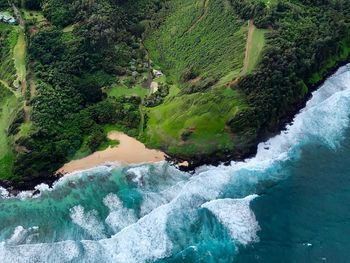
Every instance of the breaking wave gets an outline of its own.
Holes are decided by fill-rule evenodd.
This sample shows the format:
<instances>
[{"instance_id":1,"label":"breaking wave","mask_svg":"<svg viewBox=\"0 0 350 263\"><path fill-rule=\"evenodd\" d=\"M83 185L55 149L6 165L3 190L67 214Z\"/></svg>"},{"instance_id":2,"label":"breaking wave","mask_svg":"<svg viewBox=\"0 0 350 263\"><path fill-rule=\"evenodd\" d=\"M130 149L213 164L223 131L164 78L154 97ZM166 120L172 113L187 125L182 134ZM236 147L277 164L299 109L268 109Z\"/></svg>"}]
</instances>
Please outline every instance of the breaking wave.
<instances>
[{"instance_id":1,"label":"breaking wave","mask_svg":"<svg viewBox=\"0 0 350 263\"><path fill-rule=\"evenodd\" d=\"M26 213L27 219L18 219L4 229L0 235L0 258L5 262L132 262L173 261L181 254L182 259L207 251L202 261L215 259L218 255L215 250L221 247L231 251L233 257L240 247L258 241L259 224L250 206L258 196L265 189L289 176L287 167L289 163L298 158L304 144L315 144L334 149L339 146L349 125L350 105L350 66L344 66L317 91L313 95L306 106L280 134L259 145L257 155L243 162L232 162L230 166L205 166L198 168L193 175L179 171L165 162L152 165L125 167L102 166L91 170L74 173L60 180L50 189L43 185L39 186L41 194L32 199L33 192L24 192L19 196L21 200L11 197L5 189L0 189L2 210L7 209L5 214L0 214L0 219L9 225L9 217ZM28 214L35 205L40 206L39 214ZM216 249L203 249L205 241ZM19 226L23 221L27 226Z\"/></svg>"}]
</instances>

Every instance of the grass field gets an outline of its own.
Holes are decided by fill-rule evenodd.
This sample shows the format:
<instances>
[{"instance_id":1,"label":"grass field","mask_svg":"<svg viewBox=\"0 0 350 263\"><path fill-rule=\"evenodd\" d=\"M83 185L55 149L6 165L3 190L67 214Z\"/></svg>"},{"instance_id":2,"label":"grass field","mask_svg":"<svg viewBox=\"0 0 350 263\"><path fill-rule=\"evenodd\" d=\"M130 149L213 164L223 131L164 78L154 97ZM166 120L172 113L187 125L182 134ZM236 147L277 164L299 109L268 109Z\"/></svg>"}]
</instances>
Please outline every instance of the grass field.
<instances>
[{"instance_id":1,"label":"grass field","mask_svg":"<svg viewBox=\"0 0 350 263\"><path fill-rule=\"evenodd\" d=\"M16 92L11 88L13 83L17 82L25 83L26 73L26 46L24 32L20 26L13 26L0 24L0 33L4 30L11 33L9 33L6 38L6 42L4 43L5 49L0 50L1 59L0 72L0 179L14 179L12 172L15 151L13 143L14 139L13 136L8 136L7 131L15 116L22 104L20 91ZM15 137L25 136L30 130L30 123L26 126L21 127L19 134Z\"/></svg>"},{"instance_id":2,"label":"grass field","mask_svg":"<svg viewBox=\"0 0 350 263\"><path fill-rule=\"evenodd\" d=\"M0 50L0 79L1 79L6 82L9 86L13 83L16 78L15 76L16 72L16 71L13 59L13 50L17 42L18 37L18 33L17 26L12 26L7 24L1 23L0 24L0 36L6 32L9 32L4 41L6 41L5 46L7 47L4 49Z\"/></svg>"},{"instance_id":3,"label":"grass field","mask_svg":"<svg viewBox=\"0 0 350 263\"><path fill-rule=\"evenodd\" d=\"M46 21L46 19L41 11L35 11L22 9L23 18L26 20L31 20L35 22L36 24L41 22Z\"/></svg>"},{"instance_id":4,"label":"grass field","mask_svg":"<svg viewBox=\"0 0 350 263\"><path fill-rule=\"evenodd\" d=\"M145 143L151 147L161 148L166 150L170 154L181 154L183 156L197 154L209 154L219 149L233 149L234 146L229 135L225 130L225 124L227 120L245 106L240 95L235 91L231 89L222 89L216 88L207 93L198 93L189 95L170 97L167 102L157 107L148 110L149 119L145 134ZM191 130L191 135L184 141L180 136L187 130Z\"/></svg>"},{"instance_id":5,"label":"grass field","mask_svg":"<svg viewBox=\"0 0 350 263\"><path fill-rule=\"evenodd\" d=\"M247 73L251 73L254 69L259 61L260 55L262 51L265 44L265 34L268 30L259 29L254 26L253 25L254 28L252 34L251 43L248 43L248 58Z\"/></svg>"},{"instance_id":6,"label":"grass field","mask_svg":"<svg viewBox=\"0 0 350 263\"><path fill-rule=\"evenodd\" d=\"M105 90L108 96L111 97L131 96L138 96L142 98L143 98L149 94L149 89L144 88L138 85L135 86L130 88L122 84L117 84L119 85L112 86L112 87Z\"/></svg>"},{"instance_id":7,"label":"grass field","mask_svg":"<svg viewBox=\"0 0 350 263\"><path fill-rule=\"evenodd\" d=\"M13 53L14 60L18 78L18 80L22 82L25 81L26 75L26 43L23 29L19 27L18 28L18 37L17 42L14 48Z\"/></svg>"}]
</instances>

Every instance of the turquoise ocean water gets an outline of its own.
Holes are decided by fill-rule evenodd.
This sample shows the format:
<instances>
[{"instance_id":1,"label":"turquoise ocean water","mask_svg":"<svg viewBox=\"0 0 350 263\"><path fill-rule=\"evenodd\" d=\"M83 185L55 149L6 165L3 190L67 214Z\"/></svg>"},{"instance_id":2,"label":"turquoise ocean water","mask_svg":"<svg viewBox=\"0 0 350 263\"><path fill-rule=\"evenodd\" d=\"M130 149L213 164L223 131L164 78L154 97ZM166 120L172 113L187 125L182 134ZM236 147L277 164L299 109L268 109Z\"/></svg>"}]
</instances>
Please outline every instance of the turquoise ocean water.
<instances>
[{"instance_id":1,"label":"turquoise ocean water","mask_svg":"<svg viewBox=\"0 0 350 263\"><path fill-rule=\"evenodd\" d=\"M17 198L12 197L2 188L0 192L0 262L212 262L334 262L338 263L349 262L350 252L350 132L349 126L350 108L350 66L344 66L315 93L306 106L295 118L285 131L259 146L257 156L244 162L234 162L229 166L212 167L208 166L198 168L194 174L182 173L166 163L126 167L112 166L103 166L67 176L56 183L52 189L40 184L41 194L33 197L31 192L23 192Z\"/></svg>"}]
</instances>

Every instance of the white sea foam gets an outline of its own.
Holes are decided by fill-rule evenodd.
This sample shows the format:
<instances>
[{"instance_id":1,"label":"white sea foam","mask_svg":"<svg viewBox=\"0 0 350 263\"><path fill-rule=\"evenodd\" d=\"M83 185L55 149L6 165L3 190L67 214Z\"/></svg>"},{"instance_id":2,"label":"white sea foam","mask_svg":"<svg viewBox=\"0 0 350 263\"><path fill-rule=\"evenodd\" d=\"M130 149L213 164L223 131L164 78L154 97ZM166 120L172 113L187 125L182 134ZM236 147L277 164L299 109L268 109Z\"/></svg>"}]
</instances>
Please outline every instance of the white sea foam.
<instances>
[{"instance_id":1,"label":"white sea foam","mask_svg":"<svg viewBox=\"0 0 350 263\"><path fill-rule=\"evenodd\" d=\"M73 241L67 241L51 244L32 244L12 246L12 245L5 244L5 242L0 243L0 258L2 263L33 263L31 262L53 263L70 262L75 259L79 257L80 249L77 243ZM91 262L97 262L96 260Z\"/></svg>"},{"instance_id":2,"label":"white sea foam","mask_svg":"<svg viewBox=\"0 0 350 263\"><path fill-rule=\"evenodd\" d=\"M36 262L65 262L71 260L77 260L83 262L147 262L170 255L174 247L173 240L168 235L167 228L170 221L179 224L187 224L191 223L190 211L202 208L209 209L229 231L233 239L244 245L258 240L256 233L259 227L254 215L248 204L254 195L243 199L234 199L240 196L254 194L256 184L269 180L283 180L283 173L278 170L283 162L291 158L297 158L296 154L302 145L306 143L322 144L331 148L337 147L341 141L345 128L349 126L350 102L350 67L343 67L317 91L313 93L313 97L302 111L295 118L293 124L289 125L285 131L264 143L259 144L257 156L242 162L233 162L229 167L223 166L216 167L208 166L199 168L193 176L177 175L168 179L164 177L165 171L153 176L160 182L152 181L151 174L155 172L148 169L138 169L139 174L134 177L143 195L143 203L141 207L141 218L134 223L129 222L124 228L120 230L120 214L105 221L118 233L110 238L105 238L103 226L93 211L85 212L83 207L79 206L73 208L71 212L72 220L92 236L99 240L79 241L75 242L67 241L53 244L19 245L10 246L4 243L0 246L0 258L4 258L5 262L29 262L17 258L22 255ZM113 195L108 195L103 202L110 210L110 214L124 209L119 199ZM232 199L225 199L228 190ZM82 172L76 176L82 176Z\"/></svg>"},{"instance_id":3,"label":"white sea foam","mask_svg":"<svg viewBox=\"0 0 350 263\"><path fill-rule=\"evenodd\" d=\"M6 244L11 245L19 245L23 244L30 243L33 237L34 236L39 234L37 232L39 228L37 226L31 227L27 229L21 226L17 226L14 231L11 237L7 240L6 239Z\"/></svg>"},{"instance_id":4,"label":"white sea foam","mask_svg":"<svg viewBox=\"0 0 350 263\"><path fill-rule=\"evenodd\" d=\"M136 167L133 167L127 170L127 174L131 177L131 180L139 185L139 186L143 186L144 182L144 175L148 173L149 171L149 166L140 166Z\"/></svg>"},{"instance_id":5,"label":"white sea foam","mask_svg":"<svg viewBox=\"0 0 350 263\"><path fill-rule=\"evenodd\" d=\"M103 224L99 221L97 211L93 210L86 212L82 206L78 205L70 209L70 216L73 222L79 226L83 229L94 239L99 239L106 238L105 231Z\"/></svg>"},{"instance_id":6,"label":"white sea foam","mask_svg":"<svg viewBox=\"0 0 350 263\"><path fill-rule=\"evenodd\" d=\"M246 245L252 242L256 242L259 240L257 234L260 228L258 223L253 212L250 208L250 202L258 195L251 195L241 199L220 199L211 201L204 204L200 207L210 210L217 218L221 223L227 227L233 239L243 245Z\"/></svg>"},{"instance_id":7,"label":"white sea foam","mask_svg":"<svg viewBox=\"0 0 350 263\"><path fill-rule=\"evenodd\" d=\"M9 194L8 190L4 189L6 188L0 187L0 198L4 199L9 198L10 194Z\"/></svg>"},{"instance_id":8,"label":"white sea foam","mask_svg":"<svg viewBox=\"0 0 350 263\"><path fill-rule=\"evenodd\" d=\"M103 203L109 208L110 212L105 221L107 224L113 231L115 233L119 232L119 231L137 221L137 217L136 217L134 212L132 209L124 208L122 203L120 199L114 194L109 194L104 198Z\"/></svg>"}]
</instances>

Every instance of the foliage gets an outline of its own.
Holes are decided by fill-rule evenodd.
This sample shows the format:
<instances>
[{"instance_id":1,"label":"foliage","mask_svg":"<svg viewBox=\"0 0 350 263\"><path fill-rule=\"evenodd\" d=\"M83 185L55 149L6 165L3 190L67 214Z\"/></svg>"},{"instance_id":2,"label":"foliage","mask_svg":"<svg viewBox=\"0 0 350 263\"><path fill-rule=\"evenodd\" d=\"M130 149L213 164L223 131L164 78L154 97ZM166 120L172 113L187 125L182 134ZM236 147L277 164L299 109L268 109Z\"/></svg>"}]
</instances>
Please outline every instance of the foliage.
<instances>
[{"instance_id":1,"label":"foliage","mask_svg":"<svg viewBox=\"0 0 350 263\"><path fill-rule=\"evenodd\" d=\"M199 77L204 80L208 78L217 81L231 72L239 72L243 66L243 62L245 50L247 28L246 23L238 18L231 8L226 6L223 1L208 1L208 6L203 6L192 1L186 1L176 0L171 2L170 9L167 11L168 15L165 20L157 30L158 24L156 24L154 30L151 29L146 38L145 43L146 47L150 51L152 59L174 81L184 82Z\"/></svg>"},{"instance_id":2,"label":"foliage","mask_svg":"<svg viewBox=\"0 0 350 263\"><path fill-rule=\"evenodd\" d=\"M17 42L18 36L18 32L15 27L0 22L0 75L0 79L7 82L8 84L12 83L15 79L16 70L13 59L12 60L13 54L13 50Z\"/></svg>"},{"instance_id":3,"label":"foliage","mask_svg":"<svg viewBox=\"0 0 350 263\"><path fill-rule=\"evenodd\" d=\"M139 107L141 99L132 97L128 98L106 99L102 89L111 85L115 80L115 75L119 68L125 68L132 58L139 58L138 50L131 47L135 44L136 39L129 30L130 26L138 24L138 20L131 21L124 8L129 4L116 1L103 0L88 3L75 0L45 0L42 4L43 12L48 22L46 26L38 28L29 34L28 54L31 67L34 73L36 94L29 103L32 108L32 125L30 133L17 139L16 144L27 150L18 153L15 160L14 171L16 175L23 176L25 181L34 178L43 178L57 170L62 164L68 160L84 145L92 152L107 144L115 144L115 142L109 142L102 127L107 124L119 125L131 131L138 130L140 121ZM70 24L74 24L73 30L67 32L61 29ZM123 55L119 57L122 51Z\"/></svg>"},{"instance_id":4,"label":"foliage","mask_svg":"<svg viewBox=\"0 0 350 263\"><path fill-rule=\"evenodd\" d=\"M166 84L160 83L157 91L147 97L143 104L148 107L154 107L159 105L163 102L165 97L169 95L169 86Z\"/></svg>"},{"instance_id":5,"label":"foliage","mask_svg":"<svg viewBox=\"0 0 350 263\"><path fill-rule=\"evenodd\" d=\"M268 47L265 51L258 68L253 74L246 76L236 87L246 94L249 105L249 110L244 111L234 117L229 123L233 132L248 137L253 141L261 134L276 130L282 117L293 111L307 93L307 87L312 85L322 78L339 60L346 59L349 53L350 40L348 36L350 29L350 5L348 1L312 1L301 0L297 1L276 1L275 5L265 6L262 19L269 22L268 26L275 29L267 35ZM321 77L314 78L315 74Z\"/></svg>"},{"instance_id":6,"label":"foliage","mask_svg":"<svg viewBox=\"0 0 350 263\"><path fill-rule=\"evenodd\" d=\"M18 107L18 103L16 98L13 94L5 85L0 82L0 146L1 144L0 151L0 179L12 179L14 178L12 170L13 166L14 153L12 145L12 139L8 133L9 126L16 113Z\"/></svg>"}]
</instances>

